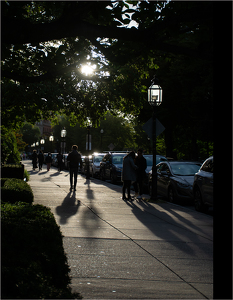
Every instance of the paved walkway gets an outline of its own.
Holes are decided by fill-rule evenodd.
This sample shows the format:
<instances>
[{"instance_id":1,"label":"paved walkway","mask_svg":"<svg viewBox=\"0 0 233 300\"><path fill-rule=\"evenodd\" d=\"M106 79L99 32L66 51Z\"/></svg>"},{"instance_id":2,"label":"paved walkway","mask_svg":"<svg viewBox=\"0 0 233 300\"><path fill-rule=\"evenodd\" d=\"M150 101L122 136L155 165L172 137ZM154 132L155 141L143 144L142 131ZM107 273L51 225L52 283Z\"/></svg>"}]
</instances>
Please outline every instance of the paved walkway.
<instances>
[{"instance_id":1,"label":"paved walkway","mask_svg":"<svg viewBox=\"0 0 233 300\"><path fill-rule=\"evenodd\" d=\"M84 176L78 175L77 192L69 192L69 176L68 171L57 172L53 166L48 173L45 167L41 172L33 171L31 161L24 161L25 167L31 174L29 183L34 193L34 202L50 207L64 236L63 241L71 269L72 283L73 290L81 293L84 299L213 299L213 217L182 207L161 201L155 204L142 201L125 202L121 198L121 187L95 179L86 180Z\"/></svg>"}]
</instances>

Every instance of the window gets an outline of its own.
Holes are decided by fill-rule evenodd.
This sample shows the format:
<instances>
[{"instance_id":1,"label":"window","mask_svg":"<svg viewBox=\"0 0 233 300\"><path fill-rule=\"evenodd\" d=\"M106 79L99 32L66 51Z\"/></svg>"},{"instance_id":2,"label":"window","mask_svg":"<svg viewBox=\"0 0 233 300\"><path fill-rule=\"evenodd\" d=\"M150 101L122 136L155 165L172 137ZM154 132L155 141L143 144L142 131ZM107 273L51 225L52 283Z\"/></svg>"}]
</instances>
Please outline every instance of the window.
<instances>
[{"instance_id":1,"label":"window","mask_svg":"<svg viewBox=\"0 0 233 300\"><path fill-rule=\"evenodd\" d=\"M213 161L214 160L210 159L208 160L207 160L204 164L201 169L202 171L209 172L213 173L214 163L213 165Z\"/></svg>"}]
</instances>

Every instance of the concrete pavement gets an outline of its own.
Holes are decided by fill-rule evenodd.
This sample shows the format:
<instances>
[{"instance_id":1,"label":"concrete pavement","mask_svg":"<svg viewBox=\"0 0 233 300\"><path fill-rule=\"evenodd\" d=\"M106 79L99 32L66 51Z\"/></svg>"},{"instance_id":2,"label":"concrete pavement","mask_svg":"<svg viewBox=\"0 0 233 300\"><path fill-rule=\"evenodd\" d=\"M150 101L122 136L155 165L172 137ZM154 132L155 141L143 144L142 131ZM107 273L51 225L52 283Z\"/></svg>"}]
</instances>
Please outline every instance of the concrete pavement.
<instances>
[{"instance_id":1,"label":"concrete pavement","mask_svg":"<svg viewBox=\"0 0 233 300\"><path fill-rule=\"evenodd\" d=\"M86 180L85 176L78 175L77 192L69 192L69 171L58 172L53 166L48 173L45 164L42 171L33 171L31 161L24 161L25 167L31 175L29 183L34 193L34 202L50 207L64 236L63 242L71 269L72 283L72 290L82 293L83 299L213 299L213 217L176 205L161 201L155 204L144 201L138 201L128 202L121 199L121 187L95 179Z\"/></svg>"}]
</instances>

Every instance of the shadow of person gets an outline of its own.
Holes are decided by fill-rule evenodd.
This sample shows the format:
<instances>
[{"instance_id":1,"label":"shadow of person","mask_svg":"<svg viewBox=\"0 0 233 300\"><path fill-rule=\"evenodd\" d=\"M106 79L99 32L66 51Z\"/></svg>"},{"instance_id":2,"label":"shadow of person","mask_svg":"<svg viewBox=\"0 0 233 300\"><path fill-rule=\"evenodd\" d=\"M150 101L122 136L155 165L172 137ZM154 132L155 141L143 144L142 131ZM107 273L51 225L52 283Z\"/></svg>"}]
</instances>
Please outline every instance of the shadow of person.
<instances>
[{"instance_id":1,"label":"shadow of person","mask_svg":"<svg viewBox=\"0 0 233 300\"><path fill-rule=\"evenodd\" d=\"M38 175L43 175L47 173L47 171L42 171L38 172Z\"/></svg>"},{"instance_id":2,"label":"shadow of person","mask_svg":"<svg viewBox=\"0 0 233 300\"><path fill-rule=\"evenodd\" d=\"M71 192L71 190L64 199L61 205L56 207L56 212L60 217L59 224L63 224L63 225L67 223L69 218L77 213L78 209L80 205L80 201L78 200L76 205L76 195L75 191Z\"/></svg>"},{"instance_id":3,"label":"shadow of person","mask_svg":"<svg viewBox=\"0 0 233 300\"><path fill-rule=\"evenodd\" d=\"M87 178L84 184L87 186L86 191L86 195L88 202L88 204L82 212L82 220L81 224L82 226L85 230L88 237L95 237L98 230L100 229L101 221L99 217L100 212L99 211L95 205L95 199L94 191L91 187L91 181Z\"/></svg>"},{"instance_id":4,"label":"shadow of person","mask_svg":"<svg viewBox=\"0 0 233 300\"><path fill-rule=\"evenodd\" d=\"M190 245L187 241L192 240L194 234L184 228L182 228L178 222L165 210L161 211L157 209L152 205L143 201L138 202L136 201L124 201L131 208L132 212L139 221L152 232L152 234L156 236L158 240L162 240L167 241L172 244L177 248L186 253L193 256L194 251Z\"/></svg>"}]
</instances>

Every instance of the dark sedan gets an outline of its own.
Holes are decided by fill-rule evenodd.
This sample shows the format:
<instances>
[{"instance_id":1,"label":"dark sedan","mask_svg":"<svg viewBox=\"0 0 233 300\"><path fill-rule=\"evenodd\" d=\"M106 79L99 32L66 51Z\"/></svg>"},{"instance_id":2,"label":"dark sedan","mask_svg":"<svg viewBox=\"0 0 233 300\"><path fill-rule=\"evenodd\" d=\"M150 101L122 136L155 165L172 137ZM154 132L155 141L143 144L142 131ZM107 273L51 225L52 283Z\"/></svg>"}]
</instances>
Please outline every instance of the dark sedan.
<instances>
[{"instance_id":1,"label":"dark sedan","mask_svg":"<svg viewBox=\"0 0 233 300\"><path fill-rule=\"evenodd\" d=\"M121 175L123 164L123 158L128 154L126 153L119 153L115 152L117 153L109 153L105 155L100 163L100 176L101 180L103 180L110 179L112 183L114 183L118 181L121 181Z\"/></svg>"},{"instance_id":2,"label":"dark sedan","mask_svg":"<svg viewBox=\"0 0 233 300\"><path fill-rule=\"evenodd\" d=\"M158 164L157 167L157 193L162 196L166 197L170 202L174 202L179 199L182 200L191 200L193 197L192 191L192 187L194 180L194 176L196 172L200 169L202 163L196 162L177 161L173 161L167 162L166 161ZM151 192L152 186L151 188L152 180L152 170L150 173L149 184L150 190Z\"/></svg>"}]
</instances>

